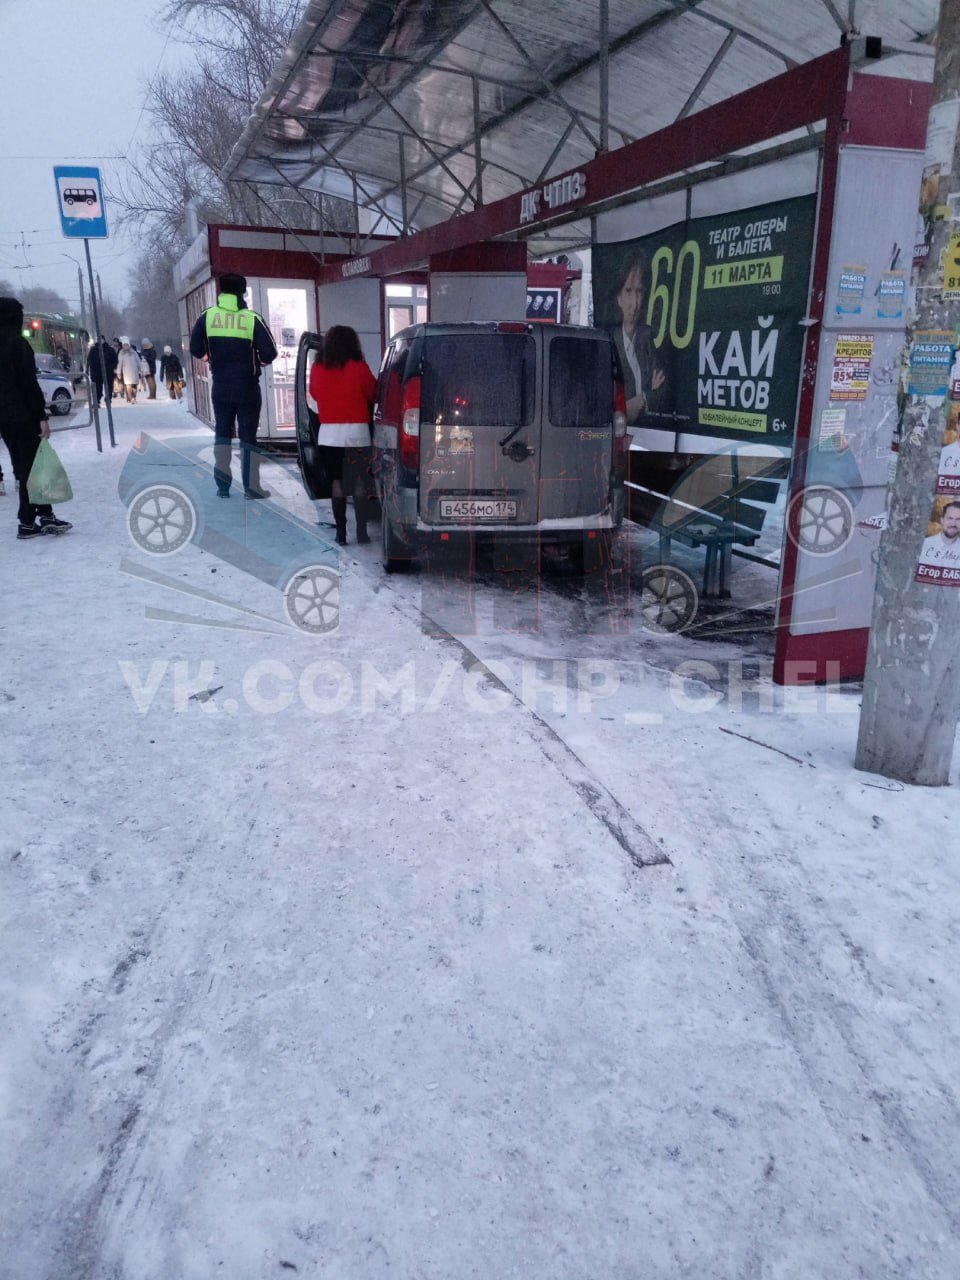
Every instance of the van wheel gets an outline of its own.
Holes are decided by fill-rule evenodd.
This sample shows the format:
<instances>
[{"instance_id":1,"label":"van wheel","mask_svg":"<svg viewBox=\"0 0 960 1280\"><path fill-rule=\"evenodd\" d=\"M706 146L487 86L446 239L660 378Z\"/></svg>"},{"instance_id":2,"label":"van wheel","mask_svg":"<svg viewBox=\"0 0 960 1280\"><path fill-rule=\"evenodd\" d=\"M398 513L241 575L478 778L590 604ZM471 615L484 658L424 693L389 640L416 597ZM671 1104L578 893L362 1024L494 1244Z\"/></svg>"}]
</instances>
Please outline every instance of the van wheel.
<instances>
[{"instance_id":1,"label":"van wheel","mask_svg":"<svg viewBox=\"0 0 960 1280\"><path fill-rule=\"evenodd\" d=\"M409 555L402 556L398 553L405 550L393 532L386 509L386 504L383 504L380 523L381 529L381 559L384 570L387 574L404 571L409 563Z\"/></svg>"}]
</instances>

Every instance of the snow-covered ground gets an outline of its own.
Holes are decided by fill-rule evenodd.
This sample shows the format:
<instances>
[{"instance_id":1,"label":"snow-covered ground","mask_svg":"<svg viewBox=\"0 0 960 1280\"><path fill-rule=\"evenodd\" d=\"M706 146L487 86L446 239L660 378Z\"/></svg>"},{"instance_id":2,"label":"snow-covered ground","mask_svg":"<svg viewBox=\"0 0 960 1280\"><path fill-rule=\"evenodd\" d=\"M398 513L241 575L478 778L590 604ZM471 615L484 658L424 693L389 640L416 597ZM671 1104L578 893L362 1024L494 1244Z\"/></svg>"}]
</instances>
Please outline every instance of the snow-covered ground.
<instances>
[{"instance_id":1,"label":"snow-covered ground","mask_svg":"<svg viewBox=\"0 0 960 1280\"><path fill-rule=\"evenodd\" d=\"M211 441L181 404L117 406L118 448L97 454L91 428L54 434L77 495L61 512L77 526L66 537L17 543L12 485L0 506L0 1275L7 1280L250 1280L295 1274L345 1280L678 1280L948 1280L960 1275L960 1118L958 1114L960 883L955 791L911 789L853 770L857 690L775 690L761 649L644 632L601 587L549 579L535 601L519 574L383 576L375 544L343 551L340 627L314 636L288 624L280 591L192 544L165 558L134 545L116 483L136 433ZM294 469L264 467L276 503L313 522Z\"/></svg>"}]
</instances>

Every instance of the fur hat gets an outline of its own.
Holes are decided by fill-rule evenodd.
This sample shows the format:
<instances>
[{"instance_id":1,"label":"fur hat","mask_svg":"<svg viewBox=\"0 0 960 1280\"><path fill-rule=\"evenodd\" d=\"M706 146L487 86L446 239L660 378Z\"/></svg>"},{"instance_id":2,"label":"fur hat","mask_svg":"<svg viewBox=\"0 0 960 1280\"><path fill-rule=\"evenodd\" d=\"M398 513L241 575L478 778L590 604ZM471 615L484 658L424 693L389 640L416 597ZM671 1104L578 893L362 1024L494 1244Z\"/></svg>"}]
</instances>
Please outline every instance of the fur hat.
<instances>
[{"instance_id":1,"label":"fur hat","mask_svg":"<svg viewBox=\"0 0 960 1280\"><path fill-rule=\"evenodd\" d=\"M238 299L242 299L247 287L247 283L246 278L241 275L234 273L226 273L219 278L219 291L225 293L234 294Z\"/></svg>"}]
</instances>

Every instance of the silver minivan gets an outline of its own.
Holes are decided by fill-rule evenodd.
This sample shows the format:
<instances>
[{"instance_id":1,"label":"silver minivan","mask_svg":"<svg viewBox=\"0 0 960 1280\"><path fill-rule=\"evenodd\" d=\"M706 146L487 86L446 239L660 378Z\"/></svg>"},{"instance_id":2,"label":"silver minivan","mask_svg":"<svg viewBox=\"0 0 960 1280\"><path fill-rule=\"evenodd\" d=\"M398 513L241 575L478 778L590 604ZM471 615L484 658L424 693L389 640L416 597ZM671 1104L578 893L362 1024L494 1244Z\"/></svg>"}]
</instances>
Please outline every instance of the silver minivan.
<instances>
[{"instance_id":1,"label":"silver minivan","mask_svg":"<svg viewBox=\"0 0 960 1280\"><path fill-rule=\"evenodd\" d=\"M382 561L389 573L433 545L463 539L563 544L581 568L607 562L613 535L622 524L628 447L623 382L613 341L604 330L520 322L480 323L421 323L395 335L382 358L374 420L374 472L382 507Z\"/></svg>"}]
</instances>

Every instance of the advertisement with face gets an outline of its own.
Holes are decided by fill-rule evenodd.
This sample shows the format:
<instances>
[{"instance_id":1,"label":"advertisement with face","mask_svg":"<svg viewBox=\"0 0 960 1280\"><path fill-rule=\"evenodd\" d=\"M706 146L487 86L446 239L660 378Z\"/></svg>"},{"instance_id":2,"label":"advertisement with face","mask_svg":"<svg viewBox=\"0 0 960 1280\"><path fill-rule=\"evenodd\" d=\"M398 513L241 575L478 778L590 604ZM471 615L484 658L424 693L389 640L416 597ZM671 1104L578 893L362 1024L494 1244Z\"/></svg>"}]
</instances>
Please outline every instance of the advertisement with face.
<instances>
[{"instance_id":1,"label":"advertisement with face","mask_svg":"<svg viewBox=\"0 0 960 1280\"><path fill-rule=\"evenodd\" d=\"M628 423L724 439L788 445L792 438L805 331L800 323L805 314L815 211L814 196L804 196L743 210L689 220L633 240L593 246L594 322L609 329L619 353L626 386Z\"/></svg>"},{"instance_id":2,"label":"advertisement with face","mask_svg":"<svg viewBox=\"0 0 960 1280\"><path fill-rule=\"evenodd\" d=\"M924 539L915 576L917 581L942 586L960 586L960 499L940 499L935 502L931 515L931 526L935 531Z\"/></svg>"}]
</instances>

